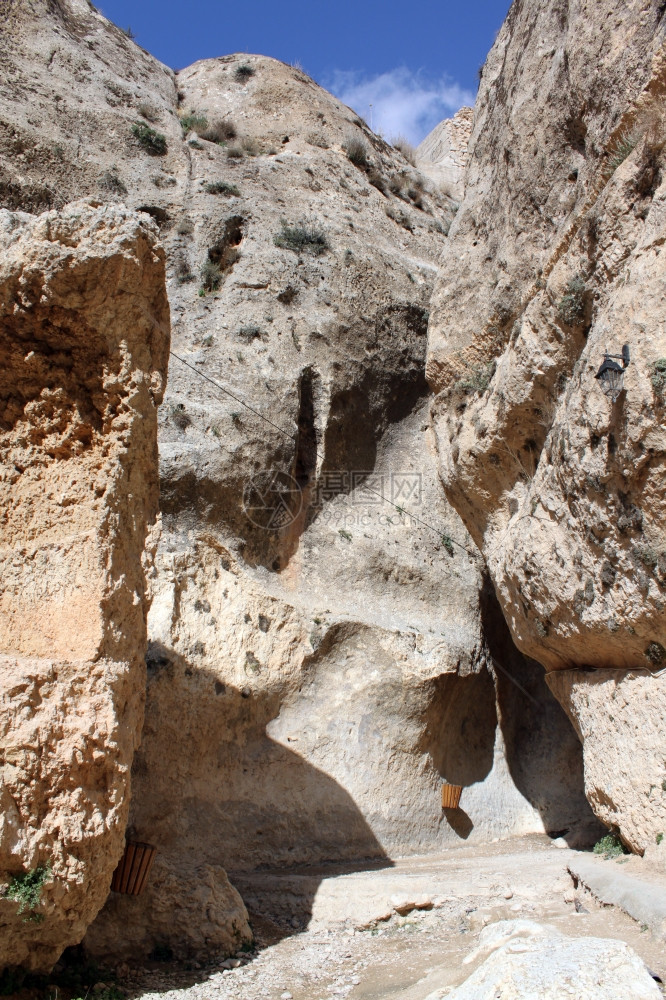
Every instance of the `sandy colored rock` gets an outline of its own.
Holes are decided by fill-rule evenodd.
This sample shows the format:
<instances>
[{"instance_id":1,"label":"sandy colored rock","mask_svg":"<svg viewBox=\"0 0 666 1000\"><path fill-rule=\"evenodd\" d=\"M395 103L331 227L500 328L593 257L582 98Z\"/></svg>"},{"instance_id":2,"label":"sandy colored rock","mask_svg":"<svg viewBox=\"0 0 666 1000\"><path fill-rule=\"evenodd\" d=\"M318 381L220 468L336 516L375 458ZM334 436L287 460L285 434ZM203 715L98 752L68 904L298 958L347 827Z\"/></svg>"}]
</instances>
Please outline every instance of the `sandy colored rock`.
<instances>
[{"instance_id":1,"label":"sandy colored rock","mask_svg":"<svg viewBox=\"0 0 666 1000\"><path fill-rule=\"evenodd\" d=\"M439 123L418 146L416 150L417 163L420 170L438 184L442 190L447 192L459 202L463 197L465 170L468 160L468 145L472 130L474 110L468 107L463 107L450 119L446 119Z\"/></svg>"},{"instance_id":2,"label":"sandy colored rock","mask_svg":"<svg viewBox=\"0 0 666 1000\"><path fill-rule=\"evenodd\" d=\"M504 660L545 710L538 730L528 735L513 728L514 702L526 697L501 673L496 691L477 617L479 585L475 558L431 551L428 536L401 517L382 525L376 506L353 493L339 499L307 529L285 580L252 570L211 535L200 535L187 553L164 546L158 555L155 593L149 621L148 696L144 736L133 770L134 796L130 821L137 838L159 843L164 865L182 874L180 892L108 903L86 938L87 948L100 957L110 948L140 956L157 911L173 914L178 925L191 907L188 859L210 864L219 857L242 892L253 871L335 860L343 869L361 856L389 866L391 857L436 850L463 837L476 841L547 828L575 831L589 823L575 738L555 701L544 698L538 666ZM424 416L415 413L382 443L376 466L377 477L395 461L404 475ZM423 501L430 514L445 519L453 538L465 539L440 500L433 465L423 477ZM466 784L463 810L443 814L439 806L442 776ZM449 620L441 625L433 614L444 594L449 605ZM200 917L203 942L209 937L206 917ZM428 603L420 598L428 586L436 592ZM164 938L178 951L178 933ZM553 776L548 771L554 756L560 761ZM352 541L338 534L343 523ZM313 896L321 878L312 876ZM442 576L448 563L456 573ZM479 644L471 659L469 643Z\"/></svg>"},{"instance_id":3,"label":"sandy colored rock","mask_svg":"<svg viewBox=\"0 0 666 1000\"><path fill-rule=\"evenodd\" d=\"M246 909L238 892L230 883L225 871L220 865L188 863L183 857L177 869L161 856L157 855L146 888L140 898L114 893L109 897L105 910L106 919L95 921L86 936L86 949L99 957L132 958L169 954L176 960L234 954L253 940ZM137 922L134 912L138 905L150 912L150 921ZM132 934L119 935L118 927L124 920L130 924Z\"/></svg>"},{"instance_id":4,"label":"sandy colored rock","mask_svg":"<svg viewBox=\"0 0 666 1000\"><path fill-rule=\"evenodd\" d=\"M533 285L548 278L553 265L581 229L580 222L591 209L620 149L622 137L635 125L634 106L654 74L653 62L664 44L659 7L639 0L607 0L600 6L590 0L578 0L564 18L558 7L531 2L512 7L484 64L474 112L474 124L468 150L464 200L451 231L433 298L427 371L430 384L438 392L502 352L526 306L539 290ZM604 101L588 101L588 97L604 93Z\"/></svg>"},{"instance_id":5,"label":"sandy colored rock","mask_svg":"<svg viewBox=\"0 0 666 1000\"><path fill-rule=\"evenodd\" d=\"M569 715L579 734L583 745L586 795L596 813L608 827L621 829L624 840L635 851L642 853L666 832L666 796L663 755L661 751L666 724L666 706L665 679L663 674L653 675L649 670L635 671L606 670L584 671L552 671L547 678L549 686Z\"/></svg>"},{"instance_id":6,"label":"sandy colored rock","mask_svg":"<svg viewBox=\"0 0 666 1000\"><path fill-rule=\"evenodd\" d=\"M619 669L618 689L638 691L637 726L644 703L640 685L624 683L625 670L657 670L666 660L662 554L666 514L663 491L664 439L663 426L664 388L658 365L666 352L664 333L666 279L661 252L665 230L663 93L666 86L663 35L656 10L640 4L604 4L604 21L596 26L590 4L580 3L564 26L553 8L514 5L486 63L476 108L463 205L452 227L434 296L429 335L428 375L438 393L434 413L442 479L448 496L482 551L517 647L550 670L593 667ZM566 681L552 683L581 734L594 731L598 746L585 755L593 771L585 780L597 815L617 823L628 842L641 851L657 832L658 812L644 799L657 765L632 722L620 734L601 701L594 675L576 674L576 696L570 698ZM606 349L617 355L626 342L632 356L617 403L606 397L596 376ZM602 775L603 748L618 747L625 737L630 764L611 775ZM664 716L656 680L648 729L663 742ZM616 784L618 800L604 801L598 789ZM607 96L601 105L583 98L602 92ZM586 675L595 692L586 706ZM604 48L604 60L593 57L597 46Z\"/></svg>"},{"instance_id":7,"label":"sandy colored rock","mask_svg":"<svg viewBox=\"0 0 666 1000\"><path fill-rule=\"evenodd\" d=\"M0 878L10 893L0 900L0 966L22 964L33 970L47 971L67 945L78 943L107 896L112 872L122 850L129 803L129 771L142 726L145 676L146 600L143 562L154 554L158 494L156 412L164 387L169 339L169 311L164 282L164 258L153 223L121 208L79 202L38 217L0 210L1 397L2 403L1 463L0 590L0 755L1 761ZM19 913L15 881L40 868L45 873L40 903Z\"/></svg>"},{"instance_id":8,"label":"sandy colored rock","mask_svg":"<svg viewBox=\"0 0 666 1000\"><path fill-rule=\"evenodd\" d=\"M197 892L204 871L353 859L439 849L443 844L554 828L585 839L591 816L582 792L582 767L576 737L539 673L511 644L471 539L440 491L426 409L425 357L429 302L441 249L457 206L438 187L298 68L246 52L200 62L175 75L137 49L122 32L82 3L64 0L55 7L35 1L29 8L13 6L4 59L9 83L0 83L0 117L11 124L13 139L0 142L0 166L9 179L2 198L30 199L37 191L91 193L144 210L158 222L166 253L175 352L160 421L161 500L165 529L151 585L157 595L151 618L146 725L135 769L130 832L159 847L162 874L145 898L109 901L86 942L97 953L145 954L156 944L200 954L208 948L226 951L236 932L247 934L238 900L213 878L213 917ZM458 778L466 785L462 811L441 814L440 783ZM255 503L275 470L292 486L281 507ZM164 135L166 152L149 151L131 131L137 122ZM87 121L85 170L75 157L83 102ZM366 162L355 166L347 156L351 140L361 144ZM189 922L201 927L200 941L180 932Z\"/></svg>"},{"instance_id":9,"label":"sandy colored rock","mask_svg":"<svg viewBox=\"0 0 666 1000\"><path fill-rule=\"evenodd\" d=\"M624 942L591 937L577 938L568 937L531 921L507 921L491 925L481 931L478 952L490 951L490 955L463 984L447 994L453 1000L494 1000L499 996L508 1000L531 1000L536 997L546 1000L560 1000L564 992L577 1000L615 1000L620 996L629 1000L656 1000L662 995L658 985L651 977L643 961Z\"/></svg>"}]
</instances>

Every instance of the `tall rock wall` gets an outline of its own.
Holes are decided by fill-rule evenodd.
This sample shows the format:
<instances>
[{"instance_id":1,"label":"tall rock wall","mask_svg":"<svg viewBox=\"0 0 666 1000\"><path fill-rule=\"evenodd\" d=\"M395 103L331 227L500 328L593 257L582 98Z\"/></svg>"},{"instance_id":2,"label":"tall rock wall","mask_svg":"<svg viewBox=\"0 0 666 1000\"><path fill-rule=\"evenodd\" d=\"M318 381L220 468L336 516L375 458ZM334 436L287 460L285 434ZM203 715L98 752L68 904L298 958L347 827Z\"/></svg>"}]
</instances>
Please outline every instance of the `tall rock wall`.
<instances>
[{"instance_id":1,"label":"tall rock wall","mask_svg":"<svg viewBox=\"0 0 666 1000\"><path fill-rule=\"evenodd\" d=\"M122 851L129 804L130 767L141 731L145 690L146 603L144 550L153 555L158 501L156 413L164 389L169 339L169 311L164 282L164 258L153 223L124 209L79 202L38 217L0 210L0 483L2 518L0 525L0 879L5 887L0 903L0 967L19 964L46 972L67 945L78 943L108 894L112 872ZM42 883L36 899L26 899L30 883Z\"/></svg>"},{"instance_id":2,"label":"tall rock wall","mask_svg":"<svg viewBox=\"0 0 666 1000\"><path fill-rule=\"evenodd\" d=\"M464 526L438 486L424 372L428 310L440 253L457 205L346 108L295 67L245 53L202 62L173 75L81 0L48 3L9 6L12 31L1 53L14 84L0 84L0 168L7 177L4 199L93 192L149 213L158 222L166 253L174 351L159 429L163 533L151 582L146 721L134 767L130 833L159 847L149 886L136 900L112 894L85 941L93 954L144 957L158 944L179 956L233 951L249 937L246 908L225 874L274 865L389 857L458 842L549 829L581 836L592 818L582 792L582 762L576 736L534 664L515 650L484 581L483 564ZM443 779L466 785L461 814L441 813L439 787Z\"/></svg>"},{"instance_id":3,"label":"tall rock wall","mask_svg":"<svg viewBox=\"0 0 666 1000\"><path fill-rule=\"evenodd\" d=\"M664 402L666 273L663 256L666 210L663 101L666 82L664 11L659 3L515 3L485 66L475 114L464 200L445 251L433 300L427 374L438 395L433 409L442 480L449 498L483 552L511 633L521 651L562 675L548 679L583 738L588 795L599 817L617 827L631 846L642 851L663 828L663 756L653 737L666 729L666 706L658 671L666 664L664 602ZM606 350L618 354L626 342L632 352L621 395L613 403L595 378ZM624 704L621 724L612 703L616 695ZM642 723L649 688L650 722ZM603 670L604 684L591 671Z\"/></svg>"},{"instance_id":4,"label":"tall rock wall","mask_svg":"<svg viewBox=\"0 0 666 1000\"><path fill-rule=\"evenodd\" d=\"M472 108L463 107L452 118L441 121L422 141L416 149L417 165L426 175L439 184L441 190L446 191L457 200L461 200L464 193L465 172L468 160L468 148L473 124L474 112Z\"/></svg>"}]
</instances>

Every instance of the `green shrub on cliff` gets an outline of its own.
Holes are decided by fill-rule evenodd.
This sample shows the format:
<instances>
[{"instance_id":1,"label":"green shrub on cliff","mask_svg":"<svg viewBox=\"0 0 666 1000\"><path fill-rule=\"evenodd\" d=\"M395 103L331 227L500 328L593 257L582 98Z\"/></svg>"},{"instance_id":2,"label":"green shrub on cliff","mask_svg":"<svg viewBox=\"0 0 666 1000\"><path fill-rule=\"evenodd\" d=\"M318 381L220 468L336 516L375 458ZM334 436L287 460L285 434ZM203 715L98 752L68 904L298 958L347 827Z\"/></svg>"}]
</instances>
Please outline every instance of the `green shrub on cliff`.
<instances>
[{"instance_id":1,"label":"green shrub on cliff","mask_svg":"<svg viewBox=\"0 0 666 1000\"><path fill-rule=\"evenodd\" d=\"M5 897L18 903L18 915L26 913L25 921L38 921L43 920L43 916L35 912L40 903L43 886L51 879L51 865L41 865L26 872L13 876L4 893Z\"/></svg>"},{"instance_id":2,"label":"green shrub on cliff","mask_svg":"<svg viewBox=\"0 0 666 1000\"><path fill-rule=\"evenodd\" d=\"M165 136L149 126L141 122L137 122L131 126L132 133L142 148L151 155L164 155L167 151L167 141Z\"/></svg>"}]
</instances>

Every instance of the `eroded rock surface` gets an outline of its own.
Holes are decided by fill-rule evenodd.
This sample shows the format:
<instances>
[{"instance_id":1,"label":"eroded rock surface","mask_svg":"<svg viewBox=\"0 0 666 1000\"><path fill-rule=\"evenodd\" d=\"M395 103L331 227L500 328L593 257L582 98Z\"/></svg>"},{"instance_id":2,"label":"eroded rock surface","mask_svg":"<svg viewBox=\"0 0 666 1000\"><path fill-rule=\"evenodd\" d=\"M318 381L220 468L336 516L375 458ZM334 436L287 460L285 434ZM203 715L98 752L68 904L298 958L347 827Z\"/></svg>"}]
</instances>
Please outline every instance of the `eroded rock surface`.
<instances>
[{"instance_id":1,"label":"eroded rock surface","mask_svg":"<svg viewBox=\"0 0 666 1000\"><path fill-rule=\"evenodd\" d=\"M629 670L605 669L592 672L576 670L553 671L547 676L548 685L567 712L578 732L583 746L586 794L595 812L607 826L620 828L627 842L641 852L654 845L666 827L665 761L663 747L666 728L666 699L664 675L645 670Z\"/></svg>"},{"instance_id":2,"label":"eroded rock surface","mask_svg":"<svg viewBox=\"0 0 666 1000\"><path fill-rule=\"evenodd\" d=\"M633 1000L657 1000L661 995L661 991L638 955L622 941L590 937L580 938L568 937L540 924L527 920L501 921L481 931L476 956L489 951L490 955L463 985L448 993L452 1000L494 1000L499 995L510 1000L531 1000L537 996L546 1000L559 1000L564 991L577 998L593 997L597 1000L613 1000L620 996Z\"/></svg>"},{"instance_id":3,"label":"eroded rock surface","mask_svg":"<svg viewBox=\"0 0 666 1000\"><path fill-rule=\"evenodd\" d=\"M419 145L416 150L417 163L420 169L429 177L437 182L442 190L447 192L458 201L463 197L465 172L468 160L468 146L473 124L474 110L468 107L463 107L450 119L446 119L439 123Z\"/></svg>"},{"instance_id":4,"label":"eroded rock surface","mask_svg":"<svg viewBox=\"0 0 666 1000\"><path fill-rule=\"evenodd\" d=\"M130 766L141 731L145 690L146 603L143 554L148 536L147 559L154 553L158 497L156 413L164 389L169 339L169 310L164 281L164 258L153 222L121 208L80 202L38 217L0 210L0 400L1 523L0 528L0 704L0 876L7 892L0 902L0 966L22 964L34 970L48 970L67 945L78 943L106 898L113 870L123 848L129 803ZM44 884L38 904L21 905L22 880L38 871Z\"/></svg>"},{"instance_id":5,"label":"eroded rock surface","mask_svg":"<svg viewBox=\"0 0 666 1000\"><path fill-rule=\"evenodd\" d=\"M428 309L440 252L456 206L442 191L296 67L244 53L198 63L175 75L135 48L123 33L79 0L9 7L11 36L1 55L9 69L0 112L8 123L0 163L9 180L3 198L29 199L57 169L62 185L49 192L96 193L146 211L159 223L167 257L175 352L160 422L161 498L165 529L151 582L156 598L151 618L146 724L135 768L130 833L159 847L159 859L144 897L112 897L86 939L90 952L144 957L157 944L179 955L232 951L249 936L244 907L226 881L225 870L333 860L344 866L366 856L388 864L391 854L435 850L444 843L547 829L579 834L591 818L583 796L580 751L568 721L546 689L538 667L520 655L502 630L475 546L436 482L434 442L428 427L424 370ZM439 789L442 779L465 784L461 813L441 813ZM260 506L275 470L291 490ZM82 165L76 154L84 98L89 155Z\"/></svg>"},{"instance_id":6,"label":"eroded rock surface","mask_svg":"<svg viewBox=\"0 0 666 1000\"><path fill-rule=\"evenodd\" d=\"M666 658L663 588L664 493L663 365L666 279L662 252L666 221L663 103L666 80L663 9L657 4L608 4L597 22L591 4L570 5L566 18L557 6L514 5L487 61L475 113L463 205L452 228L433 301L427 374L438 395L434 411L442 478L448 495L483 553L517 646L550 670L577 667L658 670ZM646 763L639 781L635 761L601 779L599 748L588 751L590 799L603 820L613 818L632 847L642 851L660 830L660 807L640 817L660 763L655 745L648 765L636 730L625 751ZM571 698L564 681L552 683L582 733L595 727L601 744L620 738L597 696L600 690L592 675L576 675L577 697ZM617 354L626 342L632 356L617 403L604 396L596 377L605 349ZM651 681L651 721L663 735L664 710L660 684ZM595 708L586 707L583 691L589 680ZM625 692L632 688L620 673L618 683ZM608 801L601 805L600 782Z\"/></svg>"}]
</instances>

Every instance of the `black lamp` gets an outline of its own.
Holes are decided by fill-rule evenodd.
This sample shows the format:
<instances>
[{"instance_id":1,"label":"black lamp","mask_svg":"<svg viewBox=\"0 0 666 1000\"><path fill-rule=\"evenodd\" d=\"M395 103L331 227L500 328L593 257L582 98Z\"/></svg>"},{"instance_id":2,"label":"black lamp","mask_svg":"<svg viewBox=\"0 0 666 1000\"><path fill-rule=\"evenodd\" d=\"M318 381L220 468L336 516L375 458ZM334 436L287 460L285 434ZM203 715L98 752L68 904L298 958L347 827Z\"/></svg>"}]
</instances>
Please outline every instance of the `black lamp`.
<instances>
[{"instance_id":1,"label":"black lamp","mask_svg":"<svg viewBox=\"0 0 666 1000\"><path fill-rule=\"evenodd\" d=\"M612 402L616 401L623 388L624 371L628 365L630 360L629 346L625 344L620 355L614 355L604 352L604 359L598 372L595 377L600 381L602 391ZM622 361L622 366L620 366L614 358Z\"/></svg>"}]
</instances>

